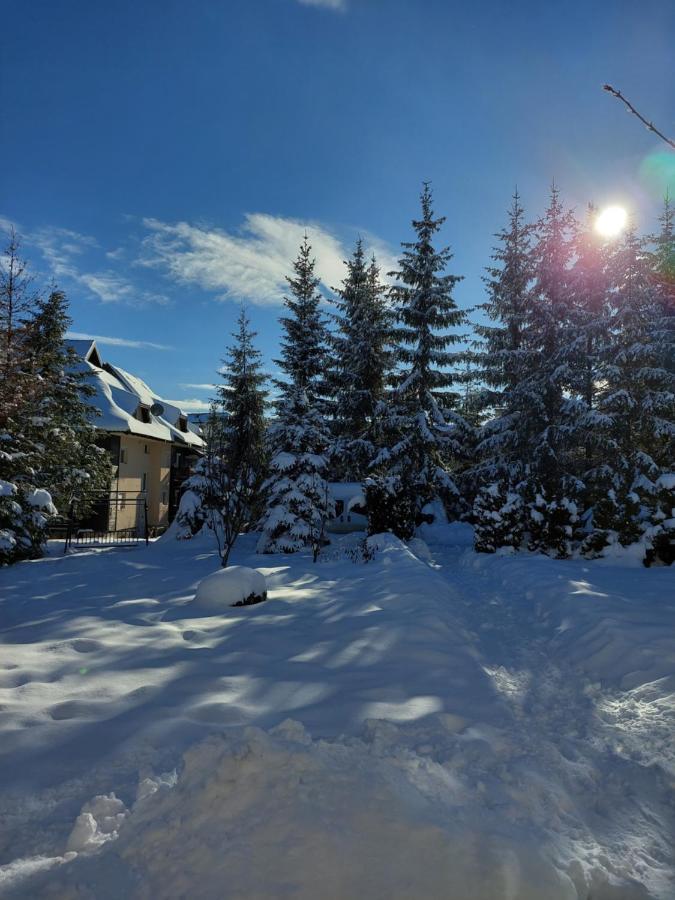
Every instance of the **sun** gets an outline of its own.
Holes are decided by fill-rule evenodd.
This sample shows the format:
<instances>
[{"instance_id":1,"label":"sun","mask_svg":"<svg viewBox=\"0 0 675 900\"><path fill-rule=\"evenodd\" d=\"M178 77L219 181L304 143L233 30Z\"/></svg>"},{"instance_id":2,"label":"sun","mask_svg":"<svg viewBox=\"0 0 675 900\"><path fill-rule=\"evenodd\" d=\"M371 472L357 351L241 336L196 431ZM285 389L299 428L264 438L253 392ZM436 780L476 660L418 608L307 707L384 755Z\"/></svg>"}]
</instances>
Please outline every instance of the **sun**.
<instances>
[{"instance_id":1,"label":"sun","mask_svg":"<svg viewBox=\"0 0 675 900\"><path fill-rule=\"evenodd\" d=\"M600 212L595 221L595 228L598 233L606 238L613 238L619 235L626 227L628 220L628 215L626 209L621 206L615 205L606 208Z\"/></svg>"}]
</instances>

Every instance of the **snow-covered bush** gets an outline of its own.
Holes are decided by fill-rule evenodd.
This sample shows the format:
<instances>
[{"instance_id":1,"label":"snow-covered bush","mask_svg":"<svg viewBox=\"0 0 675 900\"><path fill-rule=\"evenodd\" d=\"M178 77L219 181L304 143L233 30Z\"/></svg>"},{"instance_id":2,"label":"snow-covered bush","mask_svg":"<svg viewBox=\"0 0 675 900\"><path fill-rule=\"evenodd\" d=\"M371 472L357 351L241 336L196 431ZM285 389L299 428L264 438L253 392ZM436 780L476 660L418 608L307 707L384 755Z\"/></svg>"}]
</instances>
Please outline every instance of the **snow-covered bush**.
<instances>
[{"instance_id":1,"label":"snow-covered bush","mask_svg":"<svg viewBox=\"0 0 675 900\"><path fill-rule=\"evenodd\" d=\"M47 529L49 518L57 513L49 493L45 490L10 482L0 478L0 565L4 565L28 558L36 558L42 555L47 536Z\"/></svg>"},{"instance_id":2,"label":"snow-covered bush","mask_svg":"<svg viewBox=\"0 0 675 900\"><path fill-rule=\"evenodd\" d=\"M215 572L205 578L199 583L193 603L197 607L206 611L217 612L228 607L233 607L253 605L267 599L267 589L265 577L257 570L242 566L231 566Z\"/></svg>"},{"instance_id":3,"label":"snow-covered bush","mask_svg":"<svg viewBox=\"0 0 675 900\"><path fill-rule=\"evenodd\" d=\"M175 520L176 524L175 534L178 539L189 539L198 533L206 524L213 491L208 475L209 461L206 457L195 462L192 473L183 483L184 491L181 496Z\"/></svg>"},{"instance_id":4,"label":"snow-covered bush","mask_svg":"<svg viewBox=\"0 0 675 900\"><path fill-rule=\"evenodd\" d=\"M575 502L567 497L547 499L544 490L535 490L534 497L525 502L525 525L528 536L528 549L542 552L560 559L569 558L578 541L581 524L581 519Z\"/></svg>"},{"instance_id":5,"label":"snow-covered bush","mask_svg":"<svg viewBox=\"0 0 675 900\"><path fill-rule=\"evenodd\" d=\"M523 539L523 504L520 495L506 486L503 482L495 482L482 487L477 494L473 509L473 516L475 521L474 546L477 552L493 553L501 547L519 548Z\"/></svg>"}]
</instances>

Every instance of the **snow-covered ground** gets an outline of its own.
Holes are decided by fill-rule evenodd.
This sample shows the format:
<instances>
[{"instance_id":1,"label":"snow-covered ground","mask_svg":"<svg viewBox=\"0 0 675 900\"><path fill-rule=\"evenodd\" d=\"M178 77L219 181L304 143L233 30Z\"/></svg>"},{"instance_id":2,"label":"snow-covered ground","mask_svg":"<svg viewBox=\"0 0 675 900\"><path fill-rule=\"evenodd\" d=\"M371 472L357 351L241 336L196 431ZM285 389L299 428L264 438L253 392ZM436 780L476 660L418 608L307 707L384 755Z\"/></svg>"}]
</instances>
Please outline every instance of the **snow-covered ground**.
<instances>
[{"instance_id":1,"label":"snow-covered ground","mask_svg":"<svg viewBox=\"0 0 675 900\"><path fill-rule=\"evenodd\" d=\"M255 557L253 536L241 540L231 561L261 569L268 583L267 603L210 614L191 603L199 580L217 569L218 559L207 538L181 543L169 537L146 547L53 556L0 571L0 894L11 897L156 898L439 898L452 899L675 898L675 570L642 568L627 561L556 561L538 556L477 556L465 526L438 526L407 547L390 538L366 565L349 560L354 535L339 540L315 566L307 555Z\"/></svg>"}]
</instances>

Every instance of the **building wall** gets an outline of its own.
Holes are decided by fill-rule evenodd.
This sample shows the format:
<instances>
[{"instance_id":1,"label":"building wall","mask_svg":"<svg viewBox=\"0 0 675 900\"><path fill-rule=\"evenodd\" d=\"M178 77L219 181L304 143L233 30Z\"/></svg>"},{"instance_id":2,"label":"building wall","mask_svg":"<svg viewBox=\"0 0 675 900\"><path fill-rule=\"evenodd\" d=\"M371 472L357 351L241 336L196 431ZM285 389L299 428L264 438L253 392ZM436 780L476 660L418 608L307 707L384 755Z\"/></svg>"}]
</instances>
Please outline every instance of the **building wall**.
<instances>
[{"instance_id":1,"label":"building wall","mask_svg":"<svg viewBox=\"0 0 675 900\"><path fill-rule=\"evenodd\" d=\"M150 528L165 527L168 523L170 469L171 455L171 445L165 442L131 435L122 435L120 443L120 458L117 478L112 487L113 491L118 491L118 502L111 504L111 518L110 527L119 530L143 525L143 506L138 501L146 497L148 506L148 524Z\"/></svg>"}]
</instances>

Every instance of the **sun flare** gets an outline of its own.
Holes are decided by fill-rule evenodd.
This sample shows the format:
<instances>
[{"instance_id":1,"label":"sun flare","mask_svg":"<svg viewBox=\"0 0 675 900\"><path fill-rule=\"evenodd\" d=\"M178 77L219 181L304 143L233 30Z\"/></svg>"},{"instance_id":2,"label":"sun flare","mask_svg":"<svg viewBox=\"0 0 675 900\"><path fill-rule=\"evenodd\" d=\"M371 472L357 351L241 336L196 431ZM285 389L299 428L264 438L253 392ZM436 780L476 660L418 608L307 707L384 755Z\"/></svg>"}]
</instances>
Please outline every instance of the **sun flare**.
<instances>
[{"instance_id":1,"label":"sun flare","mask_svg":"<svg viewBox=\"0 0 675 900\"><path fill-rule=\"evenodd\" d=\"M617 205L608 207L601 211L596 220L595 227L598 233L604 237L611 238L618 236L626 227L628 219L628 215L626 209Z\"/></svg>"}]
</instances>

